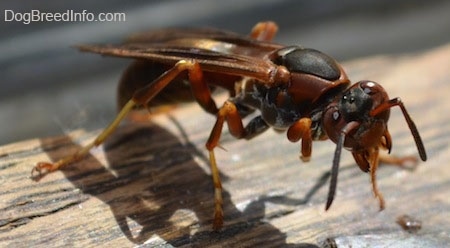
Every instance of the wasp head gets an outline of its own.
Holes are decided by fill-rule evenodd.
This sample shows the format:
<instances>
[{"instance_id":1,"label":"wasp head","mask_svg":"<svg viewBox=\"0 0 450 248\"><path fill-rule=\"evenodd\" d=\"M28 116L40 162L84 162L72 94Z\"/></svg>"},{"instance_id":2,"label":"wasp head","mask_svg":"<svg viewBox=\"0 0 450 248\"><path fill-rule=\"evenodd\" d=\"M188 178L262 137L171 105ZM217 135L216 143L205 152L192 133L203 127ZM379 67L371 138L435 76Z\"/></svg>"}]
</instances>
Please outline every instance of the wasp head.
<instances>
[{"instance_id":1,"label":"wasp head","mask_svg":"<svg viewBox=\"0 0 450 248\"><path fill-rule=\"evenodd\" d=\"M389 101L388 95L381 85L371 81L360 81L350 87L332 102L326 109L324 113L323 126L328 136L333 142L338 143L340 135L345 134L345 138L343 146L347 149L356 152L365 150L369 148L377 146L381 144L385 144L386 148L390 149L390 139L388 138L387 123L390 113L390 108L386 108L382 111L374 114L374 110L385 103ZM389 139L388 145L386 139ZM369 168L364 168L365 171Z\"/></svg>"}]
</instances>

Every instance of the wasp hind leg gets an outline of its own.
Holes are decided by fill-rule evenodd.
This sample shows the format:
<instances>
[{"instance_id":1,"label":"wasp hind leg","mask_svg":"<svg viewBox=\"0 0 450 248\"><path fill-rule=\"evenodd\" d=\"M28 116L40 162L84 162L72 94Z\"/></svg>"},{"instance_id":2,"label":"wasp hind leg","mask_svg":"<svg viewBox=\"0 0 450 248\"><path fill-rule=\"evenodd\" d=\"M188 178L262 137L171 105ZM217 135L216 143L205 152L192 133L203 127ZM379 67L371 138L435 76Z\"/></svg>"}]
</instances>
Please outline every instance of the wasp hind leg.
<instances>
[{"instance_id":1,"label":"wasp hind leg","mask_svg":"<svg viewBox=\"0 0 450 248\"><path fill-rule=\"evenodd\" d=\"M187 70L188 74L188 77L194 97L197 101L207 112L216 113L218 110L209 90L208 85L204 80L202 71L199 64L194 60L181 60L175 64L172 68L166 71L151 83L140 89L135 92L130 100L126 102L115 118L94 140L74 153L53 163L47 162L40 162L35 165L31 172L32 177L37 180L47 173L60 169L61 167L79 160L86 156L92 148L102 144L106 138L110 136L129 112L136 107L145 105L152 99L181 73Z\"/></svg>"}]
</instances>

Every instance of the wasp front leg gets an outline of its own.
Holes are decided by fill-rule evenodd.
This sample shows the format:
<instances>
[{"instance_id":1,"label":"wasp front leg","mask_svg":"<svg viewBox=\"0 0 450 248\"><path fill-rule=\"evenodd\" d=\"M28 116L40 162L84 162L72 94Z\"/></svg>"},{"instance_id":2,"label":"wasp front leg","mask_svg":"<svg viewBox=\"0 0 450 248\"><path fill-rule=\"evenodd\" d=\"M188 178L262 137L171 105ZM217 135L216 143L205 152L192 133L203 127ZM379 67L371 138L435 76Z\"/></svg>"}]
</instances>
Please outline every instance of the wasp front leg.
<instances>
[{"instance_id":1,"label":"wasp front leg","mask_svg":"<svg viewBox=\"0 0 450 248\"><path fill-rule=\"evenodd\" d=\"M188 78L192 88L193 94L198 103L207 111L211 113L216 113L218 110L215 103L212 98L207 84L204 80L202 71L199 64L195 61L181 60L170 69L165 72L151 83L141 89L136 91L131 99L125 104L116 117L109 125L109 126L98 135L95 140L80 149L73 154L61 159L54 163L44 162L39 162L31 171L33 177L35 173L39 174L34 178L38 179L46 173L60 169L61 167L74 162L86 156L92 148L97 146L104 142L105 139L111 135L118 126L122 120L131 110L137 106L142 106L147 104L152 99L181 73L188 70Z\"/></svg>"},{"instance_id":2,"label":"wasp front leg","mask_svg":"<svg viewBox=\"0 0 450 248\"><path fill-rule=\"evenodd\" d=\"M379 148L383 149L388 151L388 154L384 153L379 153L378 160L379 158L380 163L396 166L406 169L411 169L409 170L415 169L418 163L418 158L415 156L396 156L391 154L392 144L392 139L390 134L388 130L386 129L385 133L382 138L380 144ZM368 172L370 167L367 159L360 155L353 153L355 160L363 172Z\"/></svg>"},{"instance_id":3,"label":"wasp front leg","mask_svg":"<svg viewBox=\"0 0 450 248\"><path fill-rule=\"evenodd\" d=\"M417 166L419 161L417 157L415 156L396 156L388 154L379 154L379 159L382 164L397 166L403 169L410 170L414 170Z\"/></svg>"},{"instance_id":4,"label":"wasp front leg","mask_svg":"<svg viewBox=\"0 0 450 248\"><path fill-rule=\"evenodd\" d=\"M374 148L369 150L368 153L368 158L370 166L370 173L372 186L372 190L374 194L375 197L378 198L379 202L380 211L384 209L385 207L385 202L384 198L382 194L379 190L377 184L376 177L376 173L378 168L379 162L379 151L378 146Z\"/></svg>"},{"instance_id":5,"label":"wasp front leg","mask_svg":"<svg viewBox=\"0 0 450 248\"><path fill-rule=\"evenodd\" d=\"M379 164L380 159L379 154L379 147L376 146L366 150L355 152L351 152L357 164L363 172L370 172L370 176L371 180L373 195L374 193L375 198L378 198L379 202L380 211L385 208L385 202L384 198L382 194L379 190L377 185L376 174Z\"/></svg>"},{"instance_id":6,"label":"wasp front leg","mask_svg":"<svg viewBox=\"0 0 450 248\"><path fill-rule=\"evenodd\" d=\"M390 154L392 147L392 139L390 134L388 130L386 129L384 136L382 138L380 147L383 149L387 150L389 154L381 153L380 152L379 158L380 162L385 164L392 165L407 169L415 169L418 163L418 158L415 156L400 156L400 157L393 155Z\"/></svg>"}]
</instances>

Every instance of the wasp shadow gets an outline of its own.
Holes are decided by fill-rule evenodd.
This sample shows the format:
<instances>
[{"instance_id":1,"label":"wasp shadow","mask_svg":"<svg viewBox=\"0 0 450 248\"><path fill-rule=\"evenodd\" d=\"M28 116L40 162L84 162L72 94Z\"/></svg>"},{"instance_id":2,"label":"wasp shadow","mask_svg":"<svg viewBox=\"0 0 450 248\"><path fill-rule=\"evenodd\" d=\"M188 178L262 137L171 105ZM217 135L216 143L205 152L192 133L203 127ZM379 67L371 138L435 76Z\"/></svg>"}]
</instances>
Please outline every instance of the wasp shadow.
<instances>
[{"instance_id":1,"label":"wasp shadow","mask_svg":"<svg viewBox=\"0 0 450 248\"><path fill-rule=\"evenodd\" d=\"M188 142L182 142L172 134L158 125L149 123L134 123L121 126L109 137L103 146L108 166L104 165L93 156L89 155L82 161L66 167L61 170L74 186L80 189L84 194L88 194L108 204L121 231L129 240L137 244L142 244L156 234L166 242L174 246L206 246L216 243L226 242L231 239L237 239L236 235L250 232L258 227L258 232L264 233L257 242L262 246L293 247L317 247L311 244L286 244L286 235L270 224L264 221L264 205L265 199L258 200L249 204L243 212L239 211L231 201L229 193L224 189L223 193L225 221L225 225L223 229L217 232L212 230L213 202L213 188L211 176L196 162L193 154L202 155L195 147ZM173 220L173 216L179 210L187 210L195 214L197 222L181 228ZM49 151L48 154L53 161L60 159L55 152ZM191 234L192 225L200 226L195 234ZM67 137L73 148L81 148ZM227 178L222 175L222 179ZM252 218L248 219L249 214Z\"/></svg>"}]
</instances>

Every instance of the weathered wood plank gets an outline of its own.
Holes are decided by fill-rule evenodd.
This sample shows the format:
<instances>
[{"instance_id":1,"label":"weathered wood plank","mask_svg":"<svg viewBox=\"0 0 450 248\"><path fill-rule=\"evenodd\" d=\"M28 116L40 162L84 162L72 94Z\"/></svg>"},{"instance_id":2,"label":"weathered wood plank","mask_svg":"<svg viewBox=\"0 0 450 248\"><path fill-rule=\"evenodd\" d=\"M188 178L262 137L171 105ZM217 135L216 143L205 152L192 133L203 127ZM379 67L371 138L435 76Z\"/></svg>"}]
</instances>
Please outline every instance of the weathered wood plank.
<instances>
[{"instance_id":1,"label":"weathered wood plank","mask_svg":"<svg viewBox=\"0 0 450 248\"><path fill-rule=\"evenodd\" d=\"M225 132L221 143L228 151L216 150L224 184L225 228L218 233L212 232L211 225L213 206L212 184L203 146L215 118L202 112L196 104L183 106L173 111L170 116L158 116L150 123L126 123L101 147L93 150L89 157L60 171L46 176L37 182L30 179L30 170L36 162L57 159L76 150L80 145L91 141L98 132L91 133L80 130L61 137L24 141L0 147L0 247L56 247L65 245L89 247L107 246L124 247L139 245L231 247L235 246L294 247L313 247L322 245L329 238L342 247L381 244L389 246L443 246L450 242L450 171L447 164L450 159L449 137L450 133L450 83L450 44L424 53L395 57L379 56L349 62L345 65L352 80L369 78L382 83L392 97L400 95L416 122L425 142L429 157L429 161L420 164L416 170L409 171L387 166L378 171L378 184L386 199L387 208L379 213L377 201L372 196L368 175L361 173L347 153L342 158L336 199L329 212L323 211L328 189L328 177L334 146L330 141L314 143L312 161L303 165L298 159L299 144L290 144L283 135L270 131L250 141L235 140ZM416 154L416 148L399 110L392 110L390 128L394 142L393 153L400 155ZM415 233L405 232L395 221L404 213L422 221L422 229Z\"/></svg>"}]
</instances>

